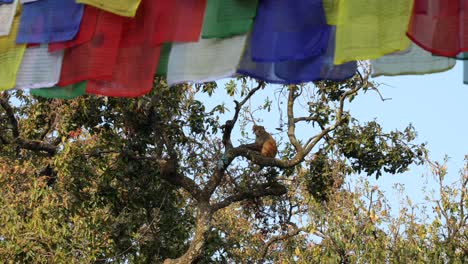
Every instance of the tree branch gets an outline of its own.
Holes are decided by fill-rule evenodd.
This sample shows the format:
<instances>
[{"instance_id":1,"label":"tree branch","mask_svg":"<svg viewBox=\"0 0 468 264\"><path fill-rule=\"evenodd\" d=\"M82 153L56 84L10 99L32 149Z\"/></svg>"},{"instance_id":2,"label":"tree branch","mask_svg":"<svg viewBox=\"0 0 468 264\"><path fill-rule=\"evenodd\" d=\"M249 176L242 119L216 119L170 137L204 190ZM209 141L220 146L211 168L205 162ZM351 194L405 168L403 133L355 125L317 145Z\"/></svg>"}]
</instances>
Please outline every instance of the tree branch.
<instances>
[{"instance_id":1,"label":"tree branch","mask_svg":"<svg viewBox=\"0 0 468 264\"><path fill-rule=\"evenodd\" d=\"M276 167L284 169L293 167L302 162L305 156L306 155L297 155L289 160L282 160L274 158L270 158L262 156L260 152L250 150L246 148L240 146L240 147L233 148L228 152L227 157L229 162L232 162L233 159L240 156L246 158L256 164L261 166L268 167Z\"/></svg>"},{"instance_id":2,"label":"tree branch","mask_svg":"<svg viewBox=\"0 0 468 264\"><path fill-rule=\"evenodd\" d=\"M167 160L161 159L156 161L159 164L161 177L173 185L182 188L192 195L196 200L200 200L201 194L201 190L198 186L193 180L189 178L184 175L177 172L177 165L175 160L169 159Z\"/></svg>"},{"instance_id":3,"label":"tree branch","mask_svg":"<svg viewBox=\"0 0 468 264\"><path fill-rule=\"evenodd\" d=\"M295 134L295 130L296 126L295 127L294 108L294 104L296 97L297 99L296 89L297 91L297 86L290 86L289 89L288 101L287 105L288 127L288 132L287 132L290 143L293 145L297 153L301 153L303 150L302 146L297 139Z\"/></svg>"},{"instance_id":4,"label":"tree branch","mask_svg":"<svg viewBox=\"0 0 468 264\"><path fill-rule=\"evenodd\" d=\"M275 243L279 241L288 239L297 235L301 232L306 231L305 228L299 228L295 227L295 228L289 231L288 233L281 235L273 237L268 241L266 242L260 251L260 259L265 259L266 256L268 252L270 246Z\"/></svg>"},{"instance_id":5,"label":"tree branch","mask_svg":"<svg viewBox=\"0 0 468 264\"><path fill-rule=\"evenodd\" d=\"M24 149L35 151L42 151L46 152L52 156L56 154L57 150L57 147L53 145L45 143L41 141L35 140L27 140L20 138L16 138L14 142L15 143L20 147Z\"/></svg>"},{"instance_id":6,"label":"tree branch","mask_svg":"<svg viewBox=\"0 0 468 264\"><path fill-rule=\"evenodd\" d=\"M230 205L233 203L241 201L248 199L258 198L266 196L280 196L287 193L287 188L282 185L278 183L266 183L262 184L259 184L253 187L248 191L243 191L237 194L230 196L219 202L212 205L213 212L217 211Z\"/></svg>"},{"instance_id":7,"label":"tree branch","mask_svg":"<svg viewBox=\"0 0 468 264\"><path fill-rule=\"evenodd\" d=\"M317 119L313 117L296 117L298 118L294 118L294 123L302 122L306 122L317 121Z\"/></svg>"},{"instance_id":8,"label":"tree branch","mask_svg":"<svg viewBox=\"0 0 468 264\"><path fill-rule=\"evenodd\" d=\"M223 132L223 141L222 141L226 149L232 148L231 135L233 129L238 119L239 113L245 104L258 90L262 89L265 85L264 81L259 81L257 87L256 87L250 91L244 99L239 103L238 101L234 101L235 105L236 104L235 108L235 112L233 118L230 120L226 121L225 125L222 126Z\"/></svg>"},{"instance_id":9,"label":"tree branch","mask_svg":"<svg viewBox=\"0 0 468 264\"><path fill-rule=\"evenodd\" d=\"M8 100L8 94L7 92L3 92L0 96L0 104L5 111L6 114L12 128L12 130L13 138L17 138L20 136L18 122L14 114L14 111Z\"/></svg>"},{"instance_id":10,"label":"tree branch","mask_svg":"<svg viewBox=\"0 0 468 264\"><path fill-rule=\"evenodd\" d=\"M224 173L227 168L231 163L233 159L227 159L227 154L233 147L231 139L231 134L234 127L238 119L239 113L245 104L258 90L262 89L265 85L264 81L259 81L257 86L248 93L244 99L240 102L234 101L236 105L235 110L234 116L231 120L227 120L225 124L221 127L223 131L223 139L222 141L225 148L224 154L222 158L218 162L217 167L211 178L209 180L206 186L203 191L205 198L209 199L216 189L224 175Z\"/></svg>"},{"instance_id":11,"label":"tree branch","mask_svg":"<svg viewBox=\"0 0 468 264\"><path fill-rule=\"evenodd\" d=\"M56 154L57 150L56 146L46 143L42 141L24 139L20 137L20 132L18 122L14 114L14 111L8 100L8 92L3 92L0 96L0 105L4 110L11 126L12 130L13 141L9 143L17 144L20 148L35 151L42 151L46 152L51 155ZM6 139L2 138L5 143L8 143Z\"/></svg>"},{"instance_id":12,"label":"tree branch","mask_svg":"<svg viewBox=\"0 0 468 264\"><path fill-rule=\"evenodd\" d=\"M45 128L39 137L40 140L44 140L51 130L52 129L54 122L55 124L56 115L54 112L51 117L48 121Z\"/></svg>"},{"instance_id":13,"label":"tree branch","mask_svg":"<svg viewBox=\"0 0 468 264\"><path fill-rule=\"evenodd\" d=\"M344 107L345 101L348 97L356 93L361 89L364 87L362 86L358 86L353 89L347 91L341 95L339 103L339 106L336 113L336 119L334 124L327 128L323 129L322 128L322 132L315 136L309 139L304 148L305 150L306 155L312 150L319 141L329 133L334 130L343 123L344 119L343 118Z\"/></svg>"}]
</instances>

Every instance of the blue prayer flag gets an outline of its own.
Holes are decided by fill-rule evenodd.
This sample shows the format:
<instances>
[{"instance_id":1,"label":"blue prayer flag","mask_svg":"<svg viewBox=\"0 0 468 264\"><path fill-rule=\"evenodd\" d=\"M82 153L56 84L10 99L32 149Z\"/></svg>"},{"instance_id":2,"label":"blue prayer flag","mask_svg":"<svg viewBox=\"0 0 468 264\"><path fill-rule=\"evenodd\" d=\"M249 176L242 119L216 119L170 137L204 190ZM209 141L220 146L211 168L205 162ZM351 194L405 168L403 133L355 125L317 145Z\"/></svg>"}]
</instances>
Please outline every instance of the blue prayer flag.
<instances>
[{"instance_id":1,"label":"blue prayer flag","mask_svg":"<svg viewBox=\"0 0 468 264\"><path fill-rule=\"evenodd\" d=\"M258 8L257 16L254 22L252 37L251 54L253 60L260 62L275 62L291 60L299 60L314 57L325 53L328 43L330 29L326 22L326 18L322 4L322 0L260 0Z\"/></svg>"},{"instance_id":2,"label":"blue prayer flag","mask_svg":"<svg viewBox=\"0 0 468 264\"><path fill-rule=\"evenodd\" d=\"M18 43L45 43L66 41L74 38L78 31L83 13L83 5L75 3L75 0L42 0L33 2L23 5L23 11L21 16L19 32L16 41Z\"/></svg>"}]
</instances>

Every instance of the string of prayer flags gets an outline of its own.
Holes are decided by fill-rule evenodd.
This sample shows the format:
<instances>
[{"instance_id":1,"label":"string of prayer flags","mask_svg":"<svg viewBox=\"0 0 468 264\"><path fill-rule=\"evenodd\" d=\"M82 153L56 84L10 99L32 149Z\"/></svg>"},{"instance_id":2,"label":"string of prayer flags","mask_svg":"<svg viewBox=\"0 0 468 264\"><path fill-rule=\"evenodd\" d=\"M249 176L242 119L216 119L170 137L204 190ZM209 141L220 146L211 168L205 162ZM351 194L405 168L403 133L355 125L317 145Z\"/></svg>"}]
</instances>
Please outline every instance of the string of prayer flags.
<instances>
[{"instance_id":1,"label":"string of prayer flags","mask_svg":"<svg viewBox=\"0 0 468 264\"><path fill-rule=\"evenodd\" d=\"M372 1L364 0L339 0L336 20L337 31L336 35L335 64L341 64L348 61L367 59L376 59L386 54L407 49L410 45L410 40L405 35L411 12L413 0Z\"/></svg>"},{"instance_id":2,"label":"string of prayer flags","mask_svg":"<svg viewBox=\"0 0 468 264\"><path fill-rule=\"evenodd\" d=\"M393 53L371 61L372 73L372 77L383 76L381 75L389 76L415 74L426 74L447 71L455 66L456 60L451 58L438 56L434 56L429 52L421 48L414 44L411 44L410 48L404 51Z\"/></svg>"},{"instance_id":3,"label":"string of prayer flags","mask_svg":"<svg viewBox=\"0 0 468 264\"><path fill-rule=\"evenodd\" d=\"M326 23L326 19L322 5L322 0L296 0L292 5L290 0L265 0L260 1L256 18L254 22L252 37L251 56L254 61L263 62L274 62L290 60L298 60L310 58L325 53L328 43L330 29Z\"/></svg>"},{"instance_id":4,"label":"string of prayer flags","mask_svg":"<svg viewBox=\"0 0 468 264\"><path fill-rule=\"evenodd\" d=\"M241 34L246 34L249 30L254 20L258 3L258 0L225 0L221 1L217 0L207 0L203 27L202 38L223 38Z\"/></svg>"},{"instance_id":5,"label":"string of prayer flags","mask_svg":"<svg viewBox=\"0 0 468 264\"><path fill-rule=\"evenodd\" d=\"M63 51L60 51L49 53L47 44L43 44L39 46L28 47L25 51L17 76L15 88L23 89L49 87L54 86L59 80L63 57Z\"/></svg>"},{"instance_id":6,"label":"string of prayer flags","mask_svg":"<svg viewBox=\"0 0 468 264\"><path fill-rule=\"evenodd\" d=\"M6 36L10 34L13 19L17 10L18 0L13 0L15 1L11 4L6 4L0 5L0 36Z\"/></svg>"},{"instance_id":7,"label":"string of prayer flags","mask_svg":"<svg viewBox=\"0 0 468 264\"><path fill-rule=\"evenodd\" d=\"M436 55L450 57L454 57L461 52L468 51L468 17L468 0L450 1L418 0L414 0L414 7L407 34L416 44Z\"/></svg>"},{"instance_id":8,"label":"string of prayer flags","mask_svg":"<svg viewBox=\"0 0 468 264\"><path fill-rule=\"evenodd\" d=\"M15 41L18 31L20 19L19 12L17 12L12 24L11 33L7 36L0 37L0 91L3 90L12 89L15 85L17 73L25 50L26 46L25 44L17 45Z\"/></svg>"},{"instance_id":9,"label":"string of prayer flags","mask_svg":"<svg viewBox=\"0 0 468 264\"><path fill-rule=\"evenodd\" d=\"M201 33L206 5L206 0L180 0L176 1L172 0L158 0L157 3L159 7L158 12L155 16L154 22L157 26L154 30L152 44L161 44L169 42L197 42Z\"/></svg>"},{"instance_id":10,"label":"string of prayer flags","mask_svg":"<svg viewBox=\"0 0 468 264\"><path fill-rule=\"evenodd\" d=\"M278 62L257 62L253 61L250 55L251 45L250 41L245 51L237 72L241 74L251 76L269 82L281 84L287 84L298 83L322 80L343 80L351 77L357 72L357 62L350 62L339 65L333 65L335 34L335 28L331 26L331 33L329 39L329 44L327 50L324 54L311 58L300 60L294 60Z\"/></svg>"},{"instance_id":11,"label":"string of prayer flags","mask_svg":"<svg viewBox=\"0 0 468 264\"><path fill-rule=\"evenodd\" d=\"M138 8L140 4L141 0L76 0L77 3L87 4L106 11L113 13L117 15L129 17L134 17Z\"/></svg>"},{"instance_id":12,"label":"string of prayer flags","mask_svg":"<svg viewBox=\"0 0 468 264\"><path fill-rule=\"evenodd\" d=\"M71 40L63 42L57 42L49 44L49 52L57 51L76 46L83 44L91 40L94 36L97 25L98 17L101 12L100 10L91 6L85 6L85 7L81 23L80 28L76 36Z\"/></svg>"},{"instance_id":13,"label":"string of prayer flags","mask_svg":"<svg viewBox=\"0 0 468 264\"><path fill-rule=\"evenodd\" d=\"M48 88L32 89L30 91L31 95L38 96L46 98L55 99L53 98L64 99L72 99L80 96L85 95L86 87L86 82L79 82L77 83L63 87L56 86Z\"/></svg>"},{"instance_id":14,"label":"string of prayer flags","mask_svg":"<svg viewBox=\"0 0 468 264\"><path fill-rule=\"evenodd\" d=\"M246 38L246 35L239 35L230 38L216 39L201 39L197 42L193 43L174 43L171 50L168 67L167 78L168 85L172 85L184 82L189 82L200 83L218 80L219 79L233 76L236 72L243 50Z\"/></svg>"},{"instance_id":15,"label":"string of prayer flags","mask_svg":"<svg viewBox=\"0 0 468 264\"><path fill-rule=\"evenodd\" d=\"M126 18L107 12L99 10L98 19L97 19L93 37L89 40L80 45L66 49L64 57L61 75L59 83L60 86L66 86L80 81L91 80L111 80L113 75L113 68L117 60L122 32L122 27Z\"/></svg>"},{"instance_id":16,"label":"string of prayer flags","mask_svg":"<svg viewBox=\"0 0 468 264\"><path fill-rule=\"evenodd\" d=\"M357 72L356 60L371 59L372 77L384 75L424 74L445 71L454 67L457 59L464 59L468 50L468 17L464 15L468 7L468 0L451 1L433 0L294 0L118 0L0 0L0 89L33 89L33 94L45 97L72 98L84 93L120 97L136 97L150 92L154 83L154 76L166 76L169 85L185 82L201 83L242 74L273 83L288 84L324 80L345 80ZM465 81L468 82L468 70L465 70Z\"/></svg>"},{"instance_id":17,"label":"string of prayer flags","mask_svg":"<svg viewBox=\"0 0 468 264\"><path fill-rule=\"evenodd\" d=\"M138 11L134 19L127 19L123 26L122 35L119 46L117 60L113 67L112 79L108 80L99 80L91 79L88 83L86 92L89 94L94 94L119 97L135 97L143 95L150 92L152 88L155 74L158 63L161 45L155 45L152 43L153 35L151 32L155 32L157 16L160 12L161 7L156 0L142 0L141 7Z\"/></svg>"},{"instance_id":18,"label":"string of prayer flags","mask_svg":"<svg viewBox=\"0 0 468 264\"><path fill-rule=\"evenodd\" d=\"M83 5L75 3L75 0L40 0L23 5L23 12L21 18L20 26L16 42L19 43L45 43L65 41L70 40L75 37L79 29L83 13Z\"/></svg>"}]
</instances>

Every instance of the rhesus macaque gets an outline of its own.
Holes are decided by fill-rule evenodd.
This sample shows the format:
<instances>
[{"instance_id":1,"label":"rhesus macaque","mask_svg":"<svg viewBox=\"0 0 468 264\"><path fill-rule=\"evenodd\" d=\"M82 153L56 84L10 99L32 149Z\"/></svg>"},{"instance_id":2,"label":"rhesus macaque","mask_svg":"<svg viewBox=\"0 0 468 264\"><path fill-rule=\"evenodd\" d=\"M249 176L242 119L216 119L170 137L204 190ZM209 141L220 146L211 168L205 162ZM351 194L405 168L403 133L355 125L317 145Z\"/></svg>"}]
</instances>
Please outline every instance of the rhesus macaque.
<instances>
[{"instance_id":1,"label":"rhesus macaque","mask_svg":"<svg viewBox=\"0 0 468 264\"><path fill-rule=\"evenodd\" d=\"M259 152L265 157L273 158L276 156L277 152L277 147L276 142L270 133L266 132L265 127L261 126L254 125L252 129L254 133L256 136L255 143L244 145L248 148Z\"/></svg>"}]
</instances>

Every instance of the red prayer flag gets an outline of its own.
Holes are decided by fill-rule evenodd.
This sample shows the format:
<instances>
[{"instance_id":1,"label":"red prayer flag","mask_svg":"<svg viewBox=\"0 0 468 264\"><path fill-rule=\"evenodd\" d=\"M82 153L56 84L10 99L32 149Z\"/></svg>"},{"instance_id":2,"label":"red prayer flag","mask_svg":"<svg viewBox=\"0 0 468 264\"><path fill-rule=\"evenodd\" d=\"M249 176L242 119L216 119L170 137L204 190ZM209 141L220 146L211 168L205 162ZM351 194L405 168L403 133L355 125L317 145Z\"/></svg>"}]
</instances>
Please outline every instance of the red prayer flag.
<instances>
[{"instance_id":1,"label":"red prayer flag","mask_svg":"<svg viewBox=\"0 0 468 264\"><path fill-rule=\"evenodd\" d=\"M93 80L88 82L86 92L90 94L96 94L108 96L123 97L134 97L143 95L151 91L153 84L154 76L158 63L161 46L152 42L156 33L156 29L159 25L155 22L158 18L157 14L160 14L161 6L159 1L149 0L143 0L139 9L134 19L127 20L124 24L122 35L120 42L117 61L113 69L113 75L111 80Z\"/></svg>"},{"instance_id":2,"label":"red prayer flag","mask_svg":"<svg viewBox=\"0 0 468 264\"><path fill-rule=\"evenodd\" d=\"M453 1L441 0L415 0L411 18L407 34L416 44L434 54L449 57L453 57L462 52L468 51L468 17L465 11L468 12L468 0Z\"/></svg>"},{"instance_id":3,"label":"red prayer flag","mask_svg":"<svg viewBox=\"0 0 468 264\"><path fill-rule=\"evenodd\" d=\"M195 42L199 40L202 28L206 4L206 0L181 0L177 1L171 0L158 0L157 3L159 8L158 13L157 20L154 21L156 25L152 41L153 44L161 44L169 42Z\"/></svg>"},{"instance_id":4,"label":"red prayer flag","mask_svg":"<svg viewBox=\"0 0 468 264\"><path fill-rule=\"evenodd\" d=\"M123 17L104 11L99 11L94 33L91 39L81 44L65 50L64 58L62 68L61 76L58 86L66 86L80 81L91 80L111 80L113 75L113 68L117 60L119 45L122 33L122 27L124 23L130 19Z\"/></svg>"}]
</instances>

